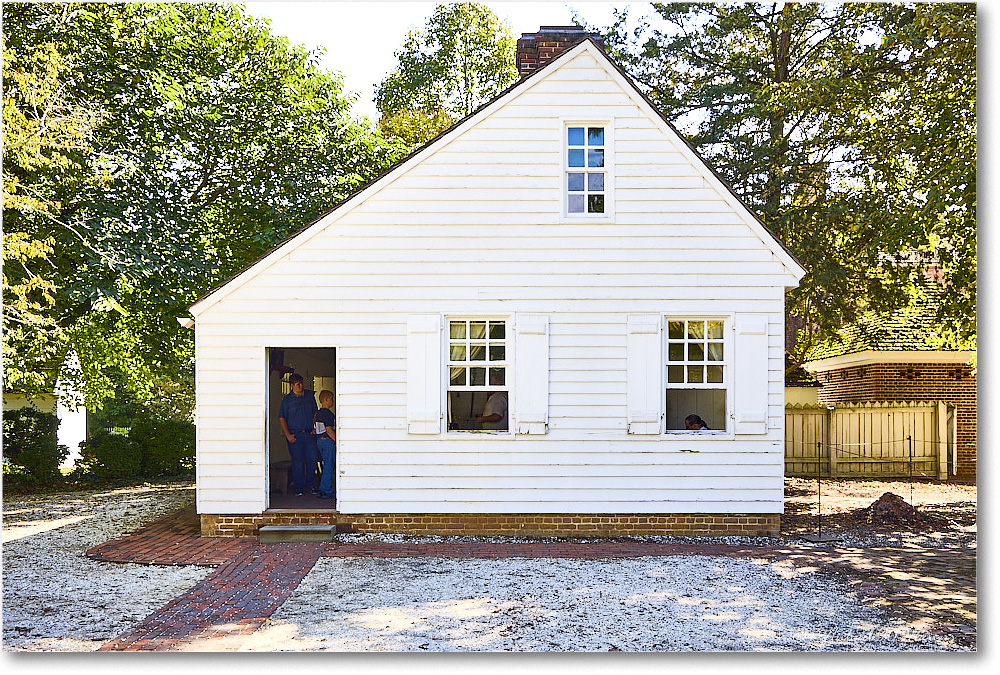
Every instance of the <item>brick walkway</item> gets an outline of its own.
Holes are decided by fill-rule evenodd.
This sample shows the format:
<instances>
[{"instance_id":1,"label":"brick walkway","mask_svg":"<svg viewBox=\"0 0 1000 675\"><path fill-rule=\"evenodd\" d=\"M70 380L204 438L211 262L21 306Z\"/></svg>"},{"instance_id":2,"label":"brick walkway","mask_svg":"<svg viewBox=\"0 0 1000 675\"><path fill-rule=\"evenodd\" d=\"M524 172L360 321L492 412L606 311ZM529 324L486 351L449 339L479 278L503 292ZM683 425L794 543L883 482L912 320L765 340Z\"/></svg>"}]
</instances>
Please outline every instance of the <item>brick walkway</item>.
<instances>
[{"instance_id":1,"label":"brick walkway","mask_svg":"<svg viewBox=\"0 0 1000 675\"><path fill-rule=\"evenodd\" d=\"M877 549L822 549L800 546L755 547L705 543L663 543L621 540L511 542L357 543L336 542L322 543L260 544L256 538L200 538L197 517L192 507L163 518L132 534L89 549L87 556L103 561L174 565L210 565L219 567L194 587L144 619L134 630L107 642L100 651L223 651L239 649L240 637L256 631L291 594L320 557L406 557L421 556L481 558L544 557L599 559L623 557L690 555L754 557L790 561L797 566L848 574L847 588L866 602L900 609L924 629L953 634L963 645L975 647L976 619L975 550Z\"/></svg>"}]
</instances>

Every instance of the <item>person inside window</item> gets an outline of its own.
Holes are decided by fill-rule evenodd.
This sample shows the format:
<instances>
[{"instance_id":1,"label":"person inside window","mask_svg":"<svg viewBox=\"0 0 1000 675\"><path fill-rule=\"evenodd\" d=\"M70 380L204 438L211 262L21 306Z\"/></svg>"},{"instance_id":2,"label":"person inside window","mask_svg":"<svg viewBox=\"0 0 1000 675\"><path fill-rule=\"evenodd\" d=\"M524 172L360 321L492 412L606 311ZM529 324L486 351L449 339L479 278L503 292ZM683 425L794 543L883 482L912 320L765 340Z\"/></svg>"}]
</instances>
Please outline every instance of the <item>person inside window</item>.
<instances>
[{"instance_id":1,"label":"person inside window","mask_svg":"<svg viewBox=\"0 0 1000 675\"><path fill-rule=\"evenodd\" d=\"M696 414L690 414L685 419L685 429L695 431L708 430L709 428L702 418Z\"/></svg>"},{"instance_id":2,"label":"person inside window","mask_svg":"<svg viewBox=\"0 0 1000 675\"><path fill-rule=\"evenodd\" d=\"M483 430L507 430L508 426L507 420L508 400L506 391L496 391L489 396L484 407L483 413L475 416L476 421L481 423ZM490 386L499 386L503 384L501 375L491 372L490 381Z\"/></svg>"}]
</instances>

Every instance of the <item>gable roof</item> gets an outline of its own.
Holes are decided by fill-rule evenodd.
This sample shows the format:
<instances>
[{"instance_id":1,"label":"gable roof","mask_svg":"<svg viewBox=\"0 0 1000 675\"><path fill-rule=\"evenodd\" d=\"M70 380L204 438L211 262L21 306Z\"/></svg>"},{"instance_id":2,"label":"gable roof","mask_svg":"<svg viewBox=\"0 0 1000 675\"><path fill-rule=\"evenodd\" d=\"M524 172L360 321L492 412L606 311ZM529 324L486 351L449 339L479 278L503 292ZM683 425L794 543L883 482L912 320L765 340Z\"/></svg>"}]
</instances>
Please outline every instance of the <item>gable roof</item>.
<instances>
[{"instance_id":1,"label":"gable roof","mask_svg":"<svg viewBox=\"0 0 1000 675\"><path fill-rule=\"evenodd\" d=\"M695 166L705 169L704 177L729 205L746 219L748 224L796 279L800 279L807 271L792 252L735 191L731 185L714 169L639 88L628 74L590 37L586 37L526 76L515 82L439 135L414 150L367 183L356 189L337 205L281 240L269 251L203 295L188 308L196 316L223 298L227 289L231 290L282 257L286 252L299 246L321 230L321 223L352 208L367 197L375 194L420 161L511 100L544 79L546 75L585 50L592 54L608 73L640 107L671 137L681 140L678 150Z\"/></svg>"}]
</instances>

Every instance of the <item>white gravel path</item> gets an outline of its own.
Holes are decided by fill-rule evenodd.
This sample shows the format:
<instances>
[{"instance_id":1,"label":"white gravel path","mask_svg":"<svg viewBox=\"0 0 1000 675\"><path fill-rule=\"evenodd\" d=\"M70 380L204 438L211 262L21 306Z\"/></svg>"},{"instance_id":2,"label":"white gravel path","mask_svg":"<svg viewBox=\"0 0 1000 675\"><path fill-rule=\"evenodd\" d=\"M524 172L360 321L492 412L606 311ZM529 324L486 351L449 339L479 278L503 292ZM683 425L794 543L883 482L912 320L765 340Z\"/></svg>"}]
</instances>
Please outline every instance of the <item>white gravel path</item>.
<instances>
[{"instance_id":1,"label":"white gravel path","mask_svg":"<svg viewBox=\"0 0 1000 675\"><path fill-rule=\"evenodd\" d=\"M241 648L245 651L769 651L949 651L957 648L942 638L913 631L902 622L864 606L816 574L799 571L787 563L717 557L681 556L602 560L548 559L475 560L431 558L381 559L321 559L291 597Z\"/></svg>"},{"instance_id":2,"label":"white gravel path","mask_svg":"<svg viewBox=\"0 0 1000 675\"><path fill-rule=\"evenodd\" d=\"M117 489L100 492L81 492L8 498L4 500L3 586L2 607L4 651L94 651L107 640L136 625L140 620L201 580L213 568L190 566L173 567L101 562L85 557L86 549L123 535L191 503L193 492L190 483Z\"/></svg>"},{"instance_id":3,"label":"white gravel path","mask_svg":"<svg viewBox=\"0 0 1000 675\"><path fill-rule=\"evenodd\" d=\"M913 632L902 621L860 604L830 577L763 560L697 556L605 560L537 559L484 560L418 557L391 559L322 559L262 629L238 646L244 651L742 651L964 651L942 637ZM4 499L3 592L3 648L8 651L92 651L109 639L135 626L140 620L201 580L212 568L150 566L97 562L84 557L88 548L131 531L192 501L191 485L173 484L94 492Z\"/></svg>"}]
</instances>

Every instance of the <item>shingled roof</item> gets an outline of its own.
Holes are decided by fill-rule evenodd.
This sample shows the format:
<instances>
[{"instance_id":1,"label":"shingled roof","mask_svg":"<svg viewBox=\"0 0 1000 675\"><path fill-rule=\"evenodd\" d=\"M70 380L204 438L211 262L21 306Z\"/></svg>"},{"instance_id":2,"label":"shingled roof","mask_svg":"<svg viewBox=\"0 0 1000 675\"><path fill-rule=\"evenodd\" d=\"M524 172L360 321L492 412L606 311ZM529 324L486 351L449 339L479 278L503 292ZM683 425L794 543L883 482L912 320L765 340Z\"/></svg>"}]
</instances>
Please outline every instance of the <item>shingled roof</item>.
<instances>
[{"instance_id":1,"label":"shingled roof","mask_svg":"<svg viewBox=\"0 0 1000 675\"><path fill-rule=\"evenodd\" d=\"M932 283L924 284L924 293L912 306L891 312L876 312L868 313L824 340L808 353L811 361L866 351L947 351L949 346L932 343L937 327L935 318L940 298L940 287Z\"/></svg>"}]
</instances>

